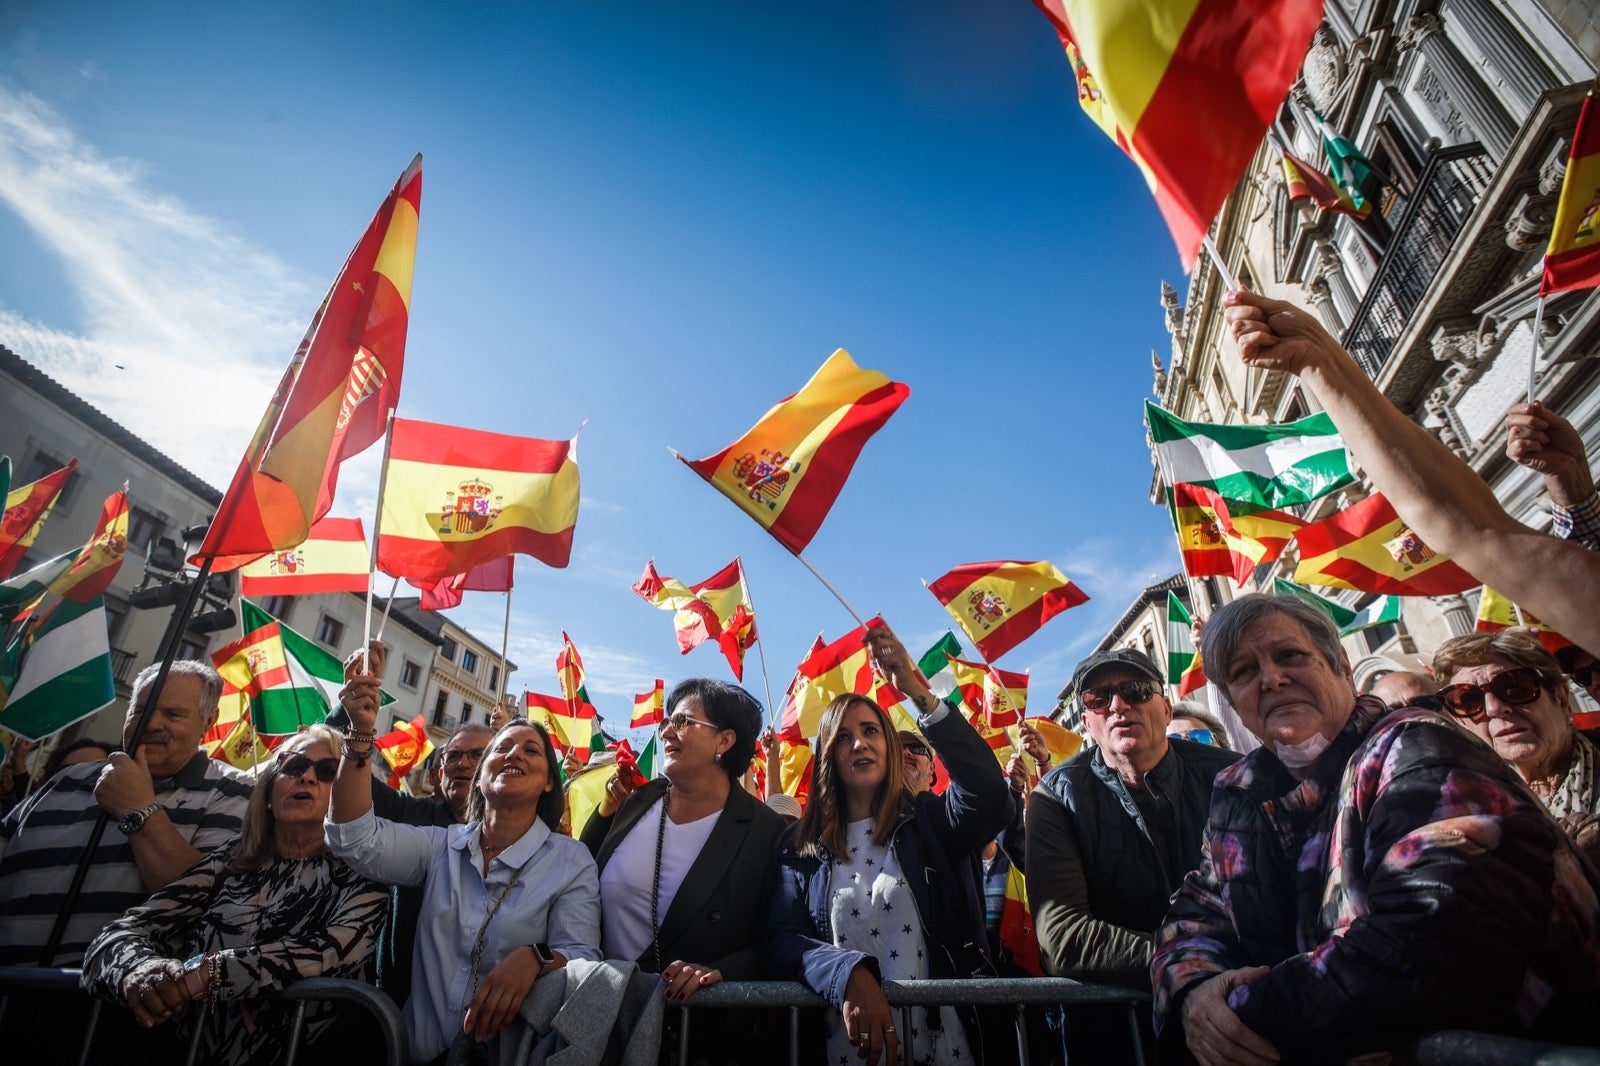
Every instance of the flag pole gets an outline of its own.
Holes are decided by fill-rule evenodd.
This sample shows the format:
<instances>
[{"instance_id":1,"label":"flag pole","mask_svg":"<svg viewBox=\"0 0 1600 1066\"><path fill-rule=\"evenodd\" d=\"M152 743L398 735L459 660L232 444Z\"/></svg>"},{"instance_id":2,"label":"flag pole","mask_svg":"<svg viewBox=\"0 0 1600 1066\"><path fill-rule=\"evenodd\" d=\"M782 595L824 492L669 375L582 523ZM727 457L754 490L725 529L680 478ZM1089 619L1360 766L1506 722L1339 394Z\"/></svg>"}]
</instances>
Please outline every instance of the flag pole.
<instances>
[{"instance_id":1,"label":"flag pole","mask_svg":"<svg viewBox=\"0 0 1600 1066\"><path fill-rule=\"evenodd\" d=\"M768 713L772 723L776 723L776 711L773 704L767 666L764 654L764 642L757 631L756 640L762 673ZM751 599L747 575L743 567L741 556L736 556L735 561L738 567L741 584L745 591L745 596L747 601ZM750 607L753 616L753 605L747 602L746 605Z\"/></svg>"},{"instance_id":2,"label":"flag pole","mask_svg":"<svg viewBox=\"0 0 1600 1066\"><path fill-rule=\"evenodd\" d=\"M383 509L384 494L392 441L392 428L396 410L391 406L386 415L383 453L375 513L372 543L369 550L369 574L364 621L364 638L361 648L363 673L370 673L369 648L372 638L372 619L373 585L377 569L376 561Z\"/></svg>"},{"instance_id":3,"label":"flag pole","mask_svg":"<svg viewBox=\"0 0 1600 1066\"><path fill-rule=\"evenodd\" d=\"M1541 292L1538 298L1533 326L1533 332L1528 371L1528 391L1527 402L1531 404L1535 402L1536 377L1542 329L1542 320L1545 308L1545 294Z\"/></svg>"},{"instance_id":4,"label":"flag pole","mask_svg":"<svg viewBox=\"0 0 1600 1066\"><path fill-rule=\"evenodd\" d=\"M387 596L385 608L379 624L378 630L374 639L382 641L400 580L398 576L393 578L390 594Z\"/></svg>"},{"instance_id":5,"label":"flag pole","mask_svg":"<svg viewBox=\"0 0 1600 1066\"><path fill-rule=\"evenodd\" d=\"M840 594L800 553L795 553L795 556L839 602L851 616L858 626L865 627L865 622L861 617L844 599Z\"/></svg>"},{"instance_id":6,"label":"flag pole","mask_svg":"<svg viewBox=\"0 0 1600 1066\"><path fill-rule=\"evenodd\" d=\"M512 590L509 586L505 591L505 609L501 657L501 674L499 690L496 695L497 708L503 705L505 692L508 680L508 665L507 656L508 648Z\"/></svg>"}]
</instances>

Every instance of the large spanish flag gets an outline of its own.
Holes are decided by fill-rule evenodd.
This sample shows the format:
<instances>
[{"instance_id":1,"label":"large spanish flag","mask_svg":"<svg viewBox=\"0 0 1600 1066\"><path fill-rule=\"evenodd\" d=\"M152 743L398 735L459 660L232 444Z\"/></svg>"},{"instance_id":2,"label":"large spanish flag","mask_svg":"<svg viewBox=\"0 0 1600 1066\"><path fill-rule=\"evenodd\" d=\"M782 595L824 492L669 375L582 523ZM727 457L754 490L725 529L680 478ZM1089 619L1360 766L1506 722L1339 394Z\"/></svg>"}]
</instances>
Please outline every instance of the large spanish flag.
<instances>
[{"instance_id":1,"label":"large spanish flag","mask_svg":"<svg viewBox=\"0 0 1600 1066\"><path fill-rule=\"evenodd\" d=\"M992 662L1020 643L1057 614L1087 601L1089 597L1050 562L995 561L960 565L927 586L975 644L983 658Z\"/></svg>"},{"instance_id":2,"label":"large spanish flag","mask_svg":"<svg viewBox=\"0 0 1600 1066\"><path fill-rule=\"evenodd\" d=\"M267 553L297 546L332 505L340 462L368 448L382 436L389 412L398 403L408 322L421 191L421 159L419 154L399 177L325 296L271 399L196 558L212 557L214 571L233 570Z\"/></svg>"},{"instance_id":3,"label":"large spanish flag","mask_svg":"<svg viewBox=\"0 0 1600 1066\"><path fill-rule=\"evenodd\" d=\"M701 460L679 459L733 501L782 544L797 556L805 549L827 515L867 440L883 425L910 393L909 387L878 372L859 368L844 349L837 349L799 392L773 406L749 432L722 450Z\"/></svg>"},{"instance_id":4,"label":"large spanish flag","mask_svg":"<svg viewBox=\"0 0 1600 1066\"><path fill-rule=\"evenodd\" d=\"M1573 136L1552 230L1543 266L1540 295L1600 285L1600 116L1596 116L1593 92L1583 103Z\"/></svg>"},{"instance_id":5,"label":"large spanish flag","mask_svg":"<svg viewBox=\"0 0 1600 1066\"><path fill-rule=\"evenodd\" d=\"M1029 676L1026 672L1003 671L990 665L952 657L948 663L954 674L963 704L977 714L981 714L985 723L991 728L1003 728L1018 724L1026 711Z\"/></svg>"},{"instance_id":6,"label":"large spanish flag","mask_svg":"<svg viewBox=\"0 0 1600 1066\"><path fill-rule=\"evenodd\" d=\"M1483 587L1474 629L1479 632L1497 632L1515 626L1532 629L1546 649L1553 654L1565 647L1571 646L1572 642L1547 626L1526 610L1520 610L1508 597L1487 586Z\"/></svg>"},{"instance_id":7,"label":"large spanish flag","mask_svg":"<svg viewBox=\"0 0 1600 1066\"><path fill-rule=\"evenodd\" d=\"M1355 505L1296 532L1293 538L1299 543L1301 560L1293 576L1296 583L1406 596L1436 596L1462 592L1481 584L1476 578L1423 543L1379 492Z\"/></svg>"},{"instance_id":8,"label":"large spanish flag","mask_svg":"<svg viewBox=\"0 0 1600 1066\"><path fill-rule=\"evenodd\" d=\"M50 591L79 604L86 604L104 595L121 567L126 552L129 523L129 505L126 487L106 498L96 530L92 538L82 549L69 570L50 585Z\"/></svg>"},{"instance_id":9,"label":"large spanish flag","mask_svg":"<svg viewBox=\"0 0 1600 1066\"><path fill-rule=\"evenodd\" d=\"M242 596L257 597L342 592L366 593L370 579L370 557L361 520L357 518L323 518L313 525L305 541L296 547L275 552L240 569L240 590Z\"/></svg>"},{"instance_id":10,"label":"large spanish flag","mask_svg":"<svg viewBox=\"0 0 1600 1066\"><path fill-rule=\"evenodd\" d=\"M378 537L377 567L387 574L429 584L514 552L529 555L555 568L569 563L580 492L575 439L558 441L522 437L397 418L393 424Z\"/></svg>"},{"instance_id":11,"label":"large spanish flag","mask_svg":"<svg viewBox=\"0 0 1600 1066\"><path fill-rule=\"evenodd\" d=\"M709 639L717 641L737 678L741 680L744 651L756 640L754 617L745 585L741 561L736 559L702 582L689 586L676 579L659 575L650 560L640 579L631 587L638 595L658 608L675 612L673 622L682 655Z\"/></svg>"},{"instance_id":12,"label":"large spanish flag","mask_svg":"<svg viewBox=\"0 0 1600 1066\"><path fill-rule=\"evenodd\" d=\"M11 577L21 559L32 546L52 507L75 470L76 458L64 467L4 494L4 514L0 518L0 579Z\"/></svg>"},{"instance_id":13,"label":"large spanish flag","mask_svg":"<svg viewBox=\"0 0 1600 1066\"><path fill-rule=\"evenodd\" d=\"M560 755L571 749L588 754L604 749L604 742L598 726L598 711L587 700L569 701L567 697L526 691L523 695L527 719L545 726Z\"/></svg>"},{"instance_id":14,"label":"large spanish flag","mask_svg":"<svg viewBox=\"0 0 1600 1066\"><path fill-rule=\"evenodd\" d=\"M1320 0L1033 0L1053 24L1073 63L1079 98L1086 111L1139 166L1170 229L1186 269L1191 268L1209 225L1245 170L1297 76L1323 11Z\"/></svg>"},{"instance_id":15,"label":"large spanish flag","mask_svg":"<svg viewBox=\"0 0 1600 1066\"><path fill-rule=\"evenodd\" d=\"M876 675L872 668L865 642L867 629L883 625L881 618L876 617L836 640L813 650L799 666L791 698L786 702L779 727L780 734L793 740L816 736L822 714L833 698L848 694L866 695L886 709L905 700L904 695Z\"/></svg>"}]
</instances>

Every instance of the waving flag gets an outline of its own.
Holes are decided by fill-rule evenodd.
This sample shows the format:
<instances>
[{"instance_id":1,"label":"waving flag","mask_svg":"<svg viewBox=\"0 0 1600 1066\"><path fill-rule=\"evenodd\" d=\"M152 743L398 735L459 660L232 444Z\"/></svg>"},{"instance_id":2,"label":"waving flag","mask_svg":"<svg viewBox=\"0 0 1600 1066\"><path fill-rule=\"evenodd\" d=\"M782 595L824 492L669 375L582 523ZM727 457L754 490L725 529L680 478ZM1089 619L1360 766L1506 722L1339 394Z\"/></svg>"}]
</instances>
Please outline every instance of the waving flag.
<instances>
[{"instance_id":1,"label":"waving flag","mask_svg":"<svg viewBox=\"0 0 1600 1066\"><path fill-rule=\"evenodd\" d=\"M0 583L0 628L10 624L30 611L72 567L81 553L77 550L71 550Z\"/></svg>"},{"instance_id":2,"label":"waving flag","mask_svg":"<svg viewBox=\"0 0 1600 1066\"><path fill-rule=\"evenodd\" d=\"M1177 688L1180 699L1203 687L1206 683L1200 654L1194 643L1192 616L1175 594L1169 589L1167 617L1167 682Z\"/></svg>"},{"instance_id":3,"label":"waving flag","mask_svg":"<svg viewBox=\"0 0 1600 1066\"><path fill-rule=\"evenodd\" d=\"M664 719L664 680L657 679L652 690L634 697L630 728L644 728L661 723Z\"/></svg>"},{"instance_id":4,"label":"waving flag","mask_svg":"<svg viewBox=\"0 0 1600 1066\"><path fill-rule=\"evenodd\" d=\"M104 601L97 598L84 603L64 600L21 649L20 666L0 714L0 727L36 742L116 702ZM16 662L17 656L8 648L7 661Z\"/></svg>"},{"instance_id":5,"label":"waving flag","mask_svg":"<svg viewBox=\"0 0 1600 1066\"><path fill-rule=\"evenodd\" d=\"M780 724L779 731L780 737L790 741L799 742L803 737L799 727L799 710L808 679L801 668L797 668L786 689L783 703L778 717ZM813 659L827 646L820 631L814 639L802 661L802 666Z\"/></svg>"},{"instance_id":6,"label":"waving flag","mask_svg":"<svg viewBox=\"0 0 1600 1066\"><path fill-rule=\"evenodd\" d=\"M1369 218L1371 211L1370 202L1358 207L1349 191L1336 187L1330 178L1292 154L1285 151L1282 155L1282 168L1290 201L1310 200L1324 211L1344 214L1360 219Z\"/></svg>"},{"instance_id":7,"label":"waving flag","mask_svg":"<svg viewBox=\"0 0 1600 1066\"><path fill-rule=\"evenodd\" d=\"M417 156L401 175L329 289L273 395L196 558L211 557L216 572L235 569L266 554L297 546L332 505L340 463L378 441L399 395L408 322L421 191L421 155Z\"/></svg>"},{"instance_id":8,"label":"waving flag","mask_svg":"<svg viewBox=\"0 0 1600 1066\"><path fill-rule=\"evenodd\" d=\"M970 638L984 659L993 662L1027 638L1057 614L1087 601L1089 597L1050 562L995 561L960 565L927 586Z\"/></svg>"},{"instance_id":9,"label":"waving flag","mask_svg":"<svg viewBox=\"0 0 1600 1066\"><path fill-rule=\"evenodd\" d=\"M1247 584L1257 566L1275 561L1305 522L1289 513L1225 499L1202 487L1179 483L1171 487L1172 511L1186 574L1193 576L1229 575L1240 588Z\"/></svg>"},{"instance_id":10,"label":"waving flag","mask_svg":"<svg viewBox=\"0 0 1600 1066\"><path fill-rule=\"evenodd\" d=\"M126 485L123 490L114 493L105 500L95 534L82 549L68 571L51 583L50 590L73 602L85 604L102 597L119 571L126 552L129 516Z\"/></svg>"},{"instance_id":11,"label":"waving flag","mask_svg":"<svg viewBox=\"0 0 1600 1066\"><path fill-rule=\"evenodd\" d=\"M1520 611L1511 600L1488 586L1483 587L1474 629L1479 632L1496 632L1515 626L1521 626L1534 630L1540 642L1552 655L1573 643L1559 633L1551 629L1525 610Z\"/></svg>"},{"instance_id":12,"label":"waving flag","mask_svg":"<svg viewBox=\"0 0 1600 1066\"><path fill-rule=\"evenodd\" d=\"M1402 615L1402 597L1394 595L1379 596L1364 608L1357 610L1326 598L1286 580L1280 578L1274 580L1274 594L1294 596L1322 609L1334 620L1342 635L1349 635L1376 626L1398 622Z\"/></svg>"},{"instance_id":13,"label":"waving flag","mask_svg":"<svg viewBox=\"0 0 1600 1066\"><path fill-rule=\"evenodd\" d=\"M1296 583L1407 596L1436 596L1462 592L1481 584L1477 579L1427 546L1398 515L1382 493L1376 493L1361 502L1322 521L1303 528L1295 533L1302 557L1293 577Z\"/></svg>"},{"instance_id":14,"label":"waving flag","mask_svg":"<svg viewBox=\"0 0 1600 1066\"><path fill-rule=\"evenodd\" d=\"M1322 137L1323 147L1335 179L1345 195L1358 210L1370 211L1370 205L1362 192L1362 187L1376 170L1370 160L1350 141L1337 132L1319 113L1313 112L1315 124Z\"/></svg>"},{"instance_id":15,"label":"waving flag","mask_svg":"<svg viewBox=\"0 0 1600 1066\"><path fill-rule=\"evenodd\" d=\"M1029 676L1024 672L1004 671L987 664L952 657L949 662L964 704L972 713L980 715L990 728L1003 728L1017 724L1025 714Z\"/></svg>"},{"instance_id":16,"label":"waving flag","mask_svg":"<svg viewBox=\"0 0 1600 1066\"><path fill-rule=\"evenodd\" d=\"M449 576L432 583L410 581L411 586L421 589L420 609L431 611L447 610L459 605L463 601L465 591L496 591L509 592L514 586L514 556L508 555L478 565L464 573Z\"/></svg>"},{"instance_id":17,"label":"waving flag","mask_svg":"<svg viewBox=\"0 0 1600 1066\"><path fill-rule=\"evenodd\" d=\"M296 547L274 552L240 569L240 591L243 596L262 597L340 592L366 593L370 579L370 557L361 520L356 518L323 518L312 526L305 541Z\"/></svg>"},{"instance_id":18,"label":"waving flag","mask_svg":"<svg viewBox=\"0 0 1600 1066\"><path fill-rule=\"evenodd\" d=\"M1146 401L1146 417L1159 468L1169 488L1181 482L1205 488L1226 499L1244 501L1261 507L1278 508L1310 502L1354 481L1344 443L1330 417L1325 412L1282 425L1242 426L1188 422Z\"/></svg>"},{"instance_id":19,"label":"waving flag","mask_svg":"<svg viewBox=\"0 0 1600 1066\"><path fill-rule=\"evenodd\" d=\"M419 714L409 722L399 722L393 731L377 738L374 745L392 769L388 782L390 789L399 789L404 776L422 764L435 747L427 730L425 717Z\"/></svg>"},{"instance_id":20,"label":"waving flag","mask_svg":"<svg viewBox=\"0 0 1600 1066\"><path fill-rule=\"evenodd\" d=\"M1250 0L1204 5L1175 0L1034 0L1054 26L1073 63L1082 106L1142 170L1187 269L1191 269L1207 228L1244 172L1299 72L1322 13L1322 0ZM1197 115L1204 115L1205 136L1195 136Z\"/></svg>"},{"instance_id":21,"label":"waving flag","mask_svg":"<svg viewBox=\"0 0 1600 1066\"><path fill-rule=\"evenodd\" d=\"M865 695L886 709L906 698L873 672L865 643L867 629L882 625L882 619L876 617L842 637L814 651L800 664L793 699L786 704L779 728L780 733L795 740L816 735L823 711L834 698L848 694Z\"/></svg>"},{"instance_id":22,"label":"waving flag","mask_svg":"<svg viewBox=\"0 0 1600 1066\"><path fill-rule=\"evenodd\" d=\"M1592 93L1583 103L1572 139L1551 233L1543 265L1539 295L1600 285L1600 123Z\"/></svg>"},{"instance_id":23,"label":"waving flag","mask_svg":"<svg viewBox=\"0 0 1600 1066\"><path fill-rule=\"evenodd\" d=\"M523 693L528 719L545 725L553 742L561 755L570 750L591 754L604 749L604 739L598 723L598 712L585 698L569 700L567 696L549 695L529 691Z\"/></svg>"},{"instance_id":24,"label":"waving flag","mask_svg":"<svg viewBox=\"0 0 1600 1066\"><path fill-rule=\"evenodd\" d=\"M632 588L638 595L658 608L675 612L673 623L682 655L709 639L717 641L737 678L741 680L744 652L756 639L753 614L744 581L741 562L737 558L712 576L694 585L686 585L677 579L660 577L651 560Z\"/></svg>"},{"instance_id":25,"label":"waving flag","mask_svg":"<svg viewBox=\"0 0 1600 1066\"><path fill-rule=\"evenodd\" d=\"M874 371L859 368L844 349L836 350L799 392L773 406L750 431L728 447L700 461L674 455L729 498L790 551L800 555L818 530L848 477L864 445L909 395L909 387Z\"/></svg>"},{"instance_id":26,"label":"waving flag","mask_svg":"<svg viewBox=\"0 0 1600 1066\"><path fill-rule=\"evenodd\" d=\"M230 719L231 723L219 739L212 740L209 732L203 746L211 757L240 769L253 770L271 757L272 747L266 742L270 739L281 742L281 738L265 738L257 734L248 712ZM213 733L218 731L214 726Z\"/></svg>"},{"instance_id":27,"label":"waving flag","mask_svg":"<svg viewBox=\"0 0 1600 1066\"><path fill-rule=\"evenodd\" d=\"M527 554L556 569L568 566L579 502L580 486L575 439L556 442L395 418L391 435L378 537L377 566L386 574L430 584L512 553Z\"/></svg>"},{"instance_id":28,"label":"waving flag","mask_svg":"<svg viewBox=\"0 0 1600 1066\"><path fill-rule=\"evenodd\" d=\"M32 547L45 520L75 470L76 458L66 466L35 481L5 493L0 499L4 499L4 511L0 521L0 578L10 577L28 549Z\"/></svg>"}]
</instances>

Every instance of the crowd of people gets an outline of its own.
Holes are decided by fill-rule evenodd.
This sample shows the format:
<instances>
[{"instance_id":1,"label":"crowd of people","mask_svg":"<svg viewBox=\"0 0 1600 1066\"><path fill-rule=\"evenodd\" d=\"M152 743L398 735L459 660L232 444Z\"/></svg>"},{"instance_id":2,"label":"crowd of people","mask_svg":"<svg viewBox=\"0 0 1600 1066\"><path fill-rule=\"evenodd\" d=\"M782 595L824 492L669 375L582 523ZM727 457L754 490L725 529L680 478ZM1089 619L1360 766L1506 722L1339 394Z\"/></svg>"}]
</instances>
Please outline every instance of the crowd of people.
<instances>
[{"instance_id":1,"label":"crowd of people","mask_svg":"<svg viewBox=\"0 0 1600 1066\"><path fill-rule=\"evenodd\" d=\"M742 688L701 677L674 687L660 729L661 776L646 781L619 765L577 839L568 834L561 758L544 726L521 718L459 729L440 750L433 797L399 795L372 774L384 657L376 643L348 659L341 730L315 725L281 743L255 778L207 757L199 744L216 717L221 681L205 663L178 662L150 700L154 666L138 676L128 708L125 747L148 701L151 721L133 751L98 751L50 770L0 822L0 964L81 968L83 989L124 1009L126 1049L197 1038L203 1062L276 1062L290 1033L279 989L317 974L373 981L401 1006L414 1062L537 1062L555 1046L582 1046L585 1061L678 1061L677 1013L662 1010L724 980L797 980L827 1001L804 1062L1013 1062L1012 1020L958 1003L895 1014L883 983L1023 974L1032 965L1001 932L1009 878L1023 872L1040 972L1149 993L1136 1032L1123 1015L1091 1007L1025 1015L1035 1061L1125 1063L1139 1040L1160 1063L1388 1062L1429 1031L1452 1028L1600 1045L1600 779L1595 740L1574 726L1574 687L1600 694L1600 620L1600 508L1580 439L1560 417L1534 404L1508 416L1509 454L1545 476L1558 517L1555 537L1515 523L1469 469L1386 401L1314 317L1245 291L1227 296L1227 317L1247 363L1296 373L1336 421L1356 459L1425 540L1577 642L1556 656L1524 629L1454 637L1435 649L1430 671L1397 671L1359 694L1332 618L1297 598L1247 594L1213 612L1198 637L1210 689L1258 744L1246 754L1206 707L1168 699L1165 671L1136 649L1099 651L1080 662L1070 678L1089 744L1061 765L1026 723L1006 768L955 704L937 697L888 627L867 632L872 668L915 707L917 730L902 729L868 696L841 695L823 713L804 810L778 791L777 747L760 704ZM765 1062L783 1056L784 1040L761 1009L701 1011L691 1029L688 1062ZM323 1006L310 1012L305 1061L362 1062L362 1031ZM75 866L103 814L110 818L64 928L56 928ZM755 761L766 760L771 802L751 791Z\"/></svg>"}]
</instances>

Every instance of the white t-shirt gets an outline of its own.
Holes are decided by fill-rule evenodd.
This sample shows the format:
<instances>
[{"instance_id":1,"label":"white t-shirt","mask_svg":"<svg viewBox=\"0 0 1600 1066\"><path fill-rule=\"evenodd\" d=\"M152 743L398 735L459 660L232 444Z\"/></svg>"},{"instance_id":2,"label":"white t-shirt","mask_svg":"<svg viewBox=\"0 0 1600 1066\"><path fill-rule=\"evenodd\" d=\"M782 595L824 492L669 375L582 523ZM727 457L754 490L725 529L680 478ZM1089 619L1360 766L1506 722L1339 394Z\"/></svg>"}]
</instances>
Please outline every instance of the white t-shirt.
<instances>
[{"instance_id":1,"label":"white t-shirt","mask_svg":"<svg viewBox=\"0 0 1600 1066\"><path fill-rule=\"evenodd\" d=\"M631 961L642 958L653 945L650 895L655 872L656 846L664 797L646 811L615 849L602 872L600 882L602 913L602 948L606 959ZM698 820L680 825L667 818L662 842L657 921L663 923L675 895L712 832L722 812L718 811ZM663 967L676 960L665 958L660 961Z\"/></svg>"}]
</instances>

